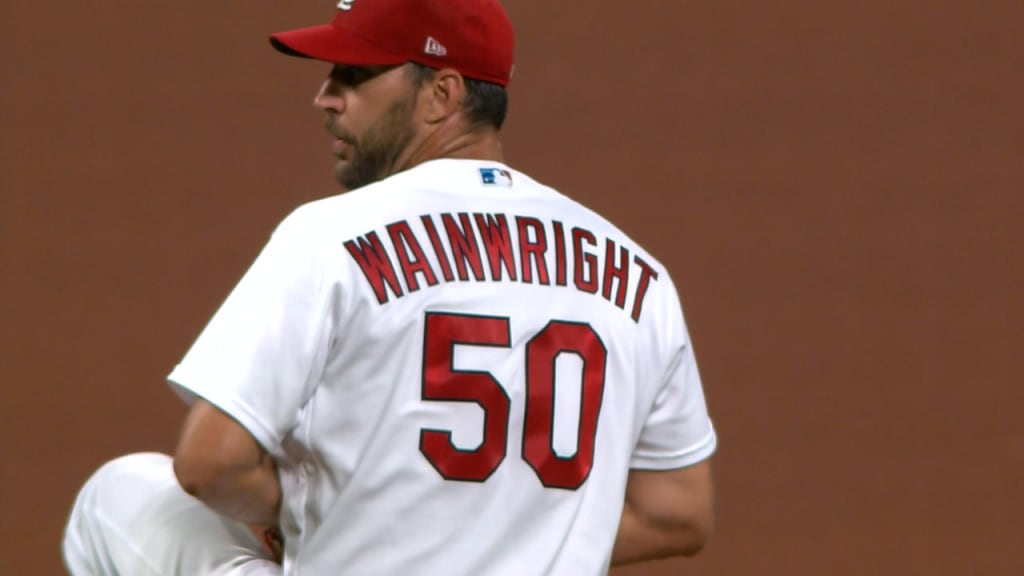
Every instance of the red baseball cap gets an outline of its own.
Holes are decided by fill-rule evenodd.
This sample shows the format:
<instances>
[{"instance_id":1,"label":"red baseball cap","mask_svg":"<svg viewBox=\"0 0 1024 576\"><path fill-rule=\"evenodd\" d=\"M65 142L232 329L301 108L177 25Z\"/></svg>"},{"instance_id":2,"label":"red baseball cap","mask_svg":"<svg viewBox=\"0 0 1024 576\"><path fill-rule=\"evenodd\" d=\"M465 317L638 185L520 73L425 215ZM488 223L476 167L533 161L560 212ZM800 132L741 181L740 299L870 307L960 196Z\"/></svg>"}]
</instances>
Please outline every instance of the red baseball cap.
<instances>
[{"instance_id":1,"label":"red baseball cap","mask_svg":"<svg viewBox=\"0 0 1024 576\"><path fill-rule=\"evenodd\" d=\"M282 53L334 63L353 65L396 65L411 61L433 68L449 67L459 71L463 76L507 86L512 75L514 52L514 32L509 16L498 0L341 0L331 23L276 33L270 36L270 43Z\"/></svg>"}]
</instances>

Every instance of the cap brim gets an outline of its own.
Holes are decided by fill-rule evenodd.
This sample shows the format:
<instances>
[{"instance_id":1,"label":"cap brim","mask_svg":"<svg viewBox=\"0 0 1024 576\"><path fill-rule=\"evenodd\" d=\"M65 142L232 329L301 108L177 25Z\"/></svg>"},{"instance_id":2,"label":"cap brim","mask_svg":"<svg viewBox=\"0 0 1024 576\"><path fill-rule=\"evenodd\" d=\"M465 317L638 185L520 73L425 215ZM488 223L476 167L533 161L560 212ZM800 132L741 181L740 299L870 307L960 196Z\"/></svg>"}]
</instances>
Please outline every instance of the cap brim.
<instances>
[{"instance_id":1,"label":"cap brim","mask_svg":"<svg viewBox=\"0 0 1024 576\"><path fill-rule=\"evenodd\" d=\"M270 36L270 43L277 50L285 55L314 59L332 63L358 65L394 65L404 63L408 58L380 47L332 24L326 24L275 33Z\"/></svg>"}]
</instances>

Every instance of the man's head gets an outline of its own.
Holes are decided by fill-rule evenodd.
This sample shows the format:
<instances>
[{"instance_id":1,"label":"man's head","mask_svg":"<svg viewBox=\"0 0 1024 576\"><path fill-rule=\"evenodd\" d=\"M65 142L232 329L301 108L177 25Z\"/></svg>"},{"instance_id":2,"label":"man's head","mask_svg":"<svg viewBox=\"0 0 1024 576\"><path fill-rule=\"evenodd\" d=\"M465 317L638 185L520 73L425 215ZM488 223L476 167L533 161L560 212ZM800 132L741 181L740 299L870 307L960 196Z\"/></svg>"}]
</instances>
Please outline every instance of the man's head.
<instances>
[{"instance_id":1,"label":"man's head","mask_svg":"<svg viewBox=\"0 0 1024 576\"><path fill-rule=\"evenodd\" d=\"M316 98L316 106L326 113L326 129L336 138L337 178L348 189L365 185L423 161L439 157L473 156L474 139L468 136L495 133L504 121L507 105L506 88L513 69L514 35L509 17L497 0L343 0L330 24L272 34L271 45L285 54L326 61L335 65Z\"/></svg>"}]
</instances>

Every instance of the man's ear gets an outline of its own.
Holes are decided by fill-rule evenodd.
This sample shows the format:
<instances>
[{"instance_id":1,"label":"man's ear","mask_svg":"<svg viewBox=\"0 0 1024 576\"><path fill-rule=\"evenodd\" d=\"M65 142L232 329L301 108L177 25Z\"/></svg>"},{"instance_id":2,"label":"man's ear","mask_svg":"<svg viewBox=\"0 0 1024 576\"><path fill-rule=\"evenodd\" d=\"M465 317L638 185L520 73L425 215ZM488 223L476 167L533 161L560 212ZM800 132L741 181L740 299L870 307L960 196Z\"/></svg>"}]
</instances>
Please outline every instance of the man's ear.
<instances>
[{"instance_id":1,"label":"man's ear","mask_svg":"<svg viewBox=\"0 0 1024 576\"><path fill-rule=\"evenodd\" d=\"M432 78L426 80L422 88L421 99L424 105L424 119L427 123L434 124L440 123L461 111L463 101L466 94L466 83L462 75L454 69L444 68L437 71Z\"/></svg>"}]
</instances>

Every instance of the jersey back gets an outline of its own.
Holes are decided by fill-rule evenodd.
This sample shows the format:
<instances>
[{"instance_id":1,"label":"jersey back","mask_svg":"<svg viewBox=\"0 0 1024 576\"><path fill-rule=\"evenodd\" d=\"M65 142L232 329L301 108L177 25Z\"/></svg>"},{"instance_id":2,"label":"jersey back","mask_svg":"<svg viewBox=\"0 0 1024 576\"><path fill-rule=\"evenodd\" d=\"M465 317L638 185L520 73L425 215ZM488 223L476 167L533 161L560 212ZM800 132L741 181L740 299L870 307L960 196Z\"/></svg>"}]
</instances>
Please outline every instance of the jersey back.
<instances>
[{"instance_id":1,"label":"jersey back","mask_svg":"<svg viewBox=\"0 0 1024 576\"><path fill-rule=\"evenodd\" d=\"M438 159L353 192L307 204L288 216L169 379L186 394L202 396L236 418L279 460L284 496L282 519L287 545L284 567L289 574L601 574L607 572L630 468L670 469L693 464L711 455L716 442L676 290L665 268L613 224L582 205L501 163Z\"/></svg>"}]
</instances>

